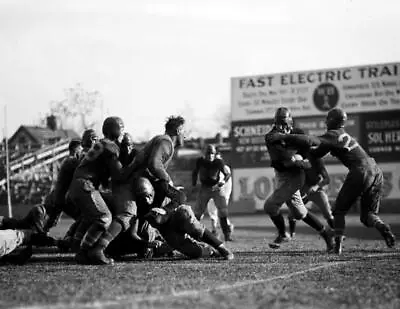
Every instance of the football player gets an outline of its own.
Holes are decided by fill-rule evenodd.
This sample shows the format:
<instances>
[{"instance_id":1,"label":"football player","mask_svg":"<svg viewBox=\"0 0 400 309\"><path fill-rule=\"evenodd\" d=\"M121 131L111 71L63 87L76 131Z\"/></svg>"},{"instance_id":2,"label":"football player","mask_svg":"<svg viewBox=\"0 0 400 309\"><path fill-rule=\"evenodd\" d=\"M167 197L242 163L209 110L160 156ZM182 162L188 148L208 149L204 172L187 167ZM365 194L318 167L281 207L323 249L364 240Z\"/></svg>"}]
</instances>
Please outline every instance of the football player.
<instances>
[{"instance_id":1,"label":"football player","mask_svg":"<svg viewBox=\"0 0 400 309\"><path fill-rule=\"evenodd\" d=\"M69 156L62 162L57 178L55 186L45 198L43 204L34 206L24 218L20 219L14 218L0 217L0 229L30 229L34 223L37 230L43 233L47 233L51 227L56 225L63 211L72 217L75 217L77 212L76 207L74 207L65 201L66 194L72 179L73 174L80 160L82 149L81 140L74 139L70 141L68 148L69 150Z\"/></svg>"},{"instance_id":2,"label":"football player","mask_svg":"<svg viewBox=\"0 0 400 309\"><path fill-rule=\"evenodd\" d=\"M194 188L196 185L199 177L201 185L194 211L197 219L200 220L206 210L208 203L212 198L218 211L218 215L221 227L226 241L232 241L232 229L228 222L228 205L226 197L226 192L224 192L223 187L232 176L223 160L216 157L217 151L214 145L207 145L206 148L204 157L200 157L196 162L196 165L192 173L192 184ZM220 172L224 175L223 179L220 179Z\"/></svg>"},{"instance_id":3,"label":"football player","mask_svg":"<svg viewBox=\"0 0 400 309\"><path fill-rule=\"evenodd\" d=\"M207 206L207 211L211 221L211 230L213 234L217 237L218 237L218 232L217 230L219 225L218 222L219 222L218 211L213 200L210 200ZM230 177L227 181L222 187L221 190L226 200L227 205L229 206L232 190L232 177ZM230 235L232 236L234 228L234 224L231 222L229 218L227 218L227 222L230 230ZM224 179L225 175L221 172L219 176L220 177L220 181ZM225 165L226 170L230 173L231 173L231 168L227 165ZM222 159L221 153L217 153L216 158L218 159ZM231 236L228 240L229 241L233 240Z\"/></svg>"},{"instance_id":4,"label":"football player","mask_svg":"<svg viewBox=\"0 0 400 309\"><path fill-rule=\"evenodd\" d=\"M235 257L230 250L196 219L191 206L182 204L178 206L168 204L163 207L152 207L152 203L155 195L153 185L145 178L141 178L138 183L142 188L138 190L137 196L139 208L150 209L150 211L145 215L145 219L154 227L158 229L161 235L165 240L169 246L187 256L193 258L216 256L217 254L227 260L231 260Z\"/></svg>"},{"instance_id":5,"label":"football player","mask_svg":"<svg viewBox=\"0 0 400 309\"><path fill-rule=\"evenodd\" d=\"M4 230L0 230L0 261L4 262L8 262L18 264L25 264L29 259L32 255L32 247L35 246L41 247L46 246L52 246L56 244L55 239L44 234L34 229L8 229ZM22 250L16 250L20 248Z\"/></svg>"},{"instance_id":6,"label":"football player","mask_svg":"<svg viewBox=\"0 0 400 309\"><path fill-rule=\"evenodd\" d=\"M382 236L386 243L390 248L395 246L395 237L391 231L390 226L382 221L378 214L383 191L383 173L376 163L359 144L356 139L346 132L344 128L347 120L347 115L341 108L334 108L328 112L326 119L327 132L320 137L321 143L317 148L312 150L312 154L317 157L322 157L329 153L338 158L341 163L348 168L348 173L336 199L334 212L335 244L334 252L338 254L342 253L345 227L345 216L353 204L360 198L360 221L367 227L373 227L377 229Z\"/></svg>"},{"instance_id":7,"label":"football player","mask_svg":"<svg viewBox=\"0 0 400 309\"><path fill-rule=\"evenodd\" d=\"M270 217L278 231L278 235L273 242L268 245L272 248L279 248L283 242L289 241L290 237L287 233L284 218L279 210L285 202L295 219L302 220L320 234L324 240L329 252L333 247L333 241L331 233L319 220L316 216L308 211L303 202L300 191L304 185L305 177L304 169L312 167L309 161L304 159L296 153L305 148L318 145L320 140L302 134L293 134L293 120L288 109L282 106L275 112L273 129L265 135L266 144L271 160L271 165L274 169L277 182L277 186L272 194L264 203L264 210ZM290 136L295 135L299 138L296 145L288 145L282 138L282 136Z\"/></svg>"},{"instance_id":8,"label":"football player","mask_svg":"<svg viewBox=\"0 0 400 309\"><path fill-rule=\"evenodd\" d=\"M102 128L104 138L94 144L82 160L76 170L70 188L70 198L81 210L83 217L74 236L74 250L78 251L76 255L76 259L78 263L89 264L111 264L112 260L106 257L102 249L94 246L102 235L110 226L112 219L111 213L99 190L100 184L107 182L110 177L114 181L124 181L129 178L133 170L133 165L131 164L123 168L118 159L119 158L120 150L118 145L122 139L124 131L124 125L122 119L118 117L109 117L104 120ZM86 229L86 231L83 237L81 236Z\"/></svg>"},{"instance_id":9,"label":"football player","mask_svg":"<svg viewBox=\"0 0 400 309\"><path fill-rule=\"evenodd\" d=\"M155 136L144 146L142 150L138 151L130 165L133 172L129 178L112 180L112 186L113 204L112 209L114 214L110 225L98 239L93 249L93 251L105 258L104 251L111 242L122 232L130 228L130 226L137 226L139 222L134 223L137 216L137 207L132 186L136 178L145 177L151 180L155 189L155 205L161 206L166 196L178 203L183 202L186 198L183 192L175 188L172 184L171 178L166 170L173 156L176 147L183 145L184 133L184 119L179 116L177 117L169 117L165 125L165 134Z\"/></svg>"},{"instance_id":10,"label":"football player","mask_svg":"<svg viewBox=\"0 0 400 309\"><path fill-rule=\"evenodd\" d=\"M313 202L319 209L326 221L329 227L332 229L334 223L332 211L328 196L326 192L326 186L330 183L330 178L323 162L321 158L316 158L309 154L309 150L306 149L303 153L304 157L308 159L311 165L310 169L305 169L305 185L300 189L305 206L309 202ZM289 232L291 237L294 237L296 226L296 220L289 211L288 221L289 225ZM303 134L299 129L297 134Z\"/></svg>"}]
</instances>

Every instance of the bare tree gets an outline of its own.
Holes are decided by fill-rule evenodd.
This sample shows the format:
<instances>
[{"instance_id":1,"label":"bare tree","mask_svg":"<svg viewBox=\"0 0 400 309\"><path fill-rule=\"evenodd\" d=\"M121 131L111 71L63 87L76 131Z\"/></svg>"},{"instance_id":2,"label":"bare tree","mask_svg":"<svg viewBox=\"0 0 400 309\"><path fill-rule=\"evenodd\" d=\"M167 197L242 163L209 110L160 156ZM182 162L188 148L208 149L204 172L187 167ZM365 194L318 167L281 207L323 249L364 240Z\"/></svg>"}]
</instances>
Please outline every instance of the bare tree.
<instances>
[{"instance_id":1,"label":"bare tree","mask_svg":"<svg viewBox=\"0 0 400 309\"><path fill-rule=\"evenodd\" d=\"M103 102L101 94L97 91L88 91L83 88L81 84L77 83L74 87L68 88L64 90L65 96L64 100L50 102L50 112L59 119L61 127L65 129L69 128L73 128L77 131L82 131L89 128L93 128L99 125L99 121L102 122L103 106Z\"/></svg>"},{"instance_id":2,"label":"bare tree","mask_svg":"<svg viewBox=\"0 0 400 309\"><path fill-rule=\"evenodd\" d=\"M229 104L221 104L219 105L218 105L215 111L215 121L217 122L219 130L220 130L222 135L224 136L228 135L231 129L231 108Z\"/></svg>"}]
</instances>

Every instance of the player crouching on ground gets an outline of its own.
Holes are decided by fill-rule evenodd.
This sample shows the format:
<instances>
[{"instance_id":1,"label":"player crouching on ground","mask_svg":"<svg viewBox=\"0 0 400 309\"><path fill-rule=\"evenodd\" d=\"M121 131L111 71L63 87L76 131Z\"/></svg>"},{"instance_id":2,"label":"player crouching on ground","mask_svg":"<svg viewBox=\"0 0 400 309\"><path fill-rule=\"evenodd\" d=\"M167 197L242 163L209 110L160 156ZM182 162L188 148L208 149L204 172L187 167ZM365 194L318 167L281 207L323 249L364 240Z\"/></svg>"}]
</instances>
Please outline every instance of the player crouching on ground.
<instances>
[{"instance_id":1,"label":"player crouching on ground","mask_svg":"<svg viewBox=\"0 0 400 309\"><path fill-rule=\"evenodd\" d=\"M158 229L161 235L170 247L191 258L196 258L209 257L218 255L227 260L232 260L234 257L233 253L207 229L196 218L190 205L181 205L177 206L173 201L163 207L151 208L154 198L154 189L151 183L146 178L142 178L137 181L142 186L137 195L138 208L147 207L151 210L145 215L145 219L154 227Z\"/></svg>"}]
</instances>

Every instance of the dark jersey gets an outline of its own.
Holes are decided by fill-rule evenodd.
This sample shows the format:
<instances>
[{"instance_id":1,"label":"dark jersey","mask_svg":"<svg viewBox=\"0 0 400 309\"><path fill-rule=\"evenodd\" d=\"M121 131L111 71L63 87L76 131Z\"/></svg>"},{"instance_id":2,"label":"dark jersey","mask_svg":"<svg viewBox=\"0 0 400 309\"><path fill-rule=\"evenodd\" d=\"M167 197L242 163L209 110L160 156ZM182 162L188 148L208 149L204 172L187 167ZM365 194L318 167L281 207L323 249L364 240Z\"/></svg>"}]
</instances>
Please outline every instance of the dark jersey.
<instances>
[{"instance_id":1,"label":"dark jersey","mask_svg":"<svg viewBox=\"0 0 400 309\"><path fill-rule=\"evenodd\" d=\"M146 173L151 178L160 180L164 180L168 182L171 180L169 175L166 170L174 154L174 145L169 135L159 135L152 138L136 155L134 161L134 171L142 171Z\"/></svg>"},{"instance_id":2,"label":"dark jersey","mask_svg":"<svg viewBox=\"0 0 400 309\"><path fill-rule=\"evenodd\" d=\"M271 162L272 167L279 171L284 171L287 169L282 162L290 161L293 155L297 153L297 149L289 147L283 141L279 141L269 142L269 136L279 132L275 126L271 130L271 131L266 134L265 139L266 145L270 156Z\"/></svg>"},{"instance_id":3,"label":"dark jersey","mask_svg":"<svg viewBox=\"0 0 400 309\"><path fill-rule=\"evenodd\" d=\"M55 202L63 204L65 200L65 196L68 190L73 178L74 173L79 164L81 159L74 156L68 156L62 163L59 171L54 189L54 194Z\"/></svg>"},{"instance_id":4,"label":"dark jersey","mask_svg":"<svg viewBox=\"0 0 400 309\"><path fill-rule=\"evenodd\" d=\"M215 185L219 182L220 176L220 172L224 172L224 168L225 164L223 160L217 158L212 161L209 161L202 157L196 161L195 174L196 176L198 173L201 184L205 185L206 186L210 186L210 187Z\"/></svg>"},{"instance_id":5,"label":"dark jersey","mask_svg":"<svg viewBox=\"0 0 400 309\"><path fill-rule=\"evenodd\" d=\"M81 178L91 180L96 188L102 183L107 182L111 175L111 172L109 166L109 162L112 160L118 160L119 154L119 148L116 143L108 139L102 139L94 144L90 150L86 153L84 157L81 161L74 174L74 179Z\"/></svg>"},{"instance_id":6,"label":"dark jersey","mask_svg":"<svg viewBox=\"0 0 400 309\"><path fill-rule=\"evenodd\" d=\"M319 139L304 134L302 130L294 128L290 133L291 134L286 134L283 139L273 141L271 138L274 134L279 133L276 127L274 126L271 131L266 134L265 139L266 144L271 160L271 166L278 171L282 172L285 171L294 171L299 169L300 167L291 165L293 155L298 153L305 156L308 151L310 147L319 144Z\"/></svg>"},{"instance_id":7,"label":"dark jersey","mask_svg":"<svg viewBox=\"0 0 400 309\"><path fill-rule=\"evenodd\" d=\"M318 148L312 150L312 155L318 157L322 157L330 152L334 156L338 158L348 169L356 168L362 166L368 165L370 161L370 157L354 138L347 133L343 128L339 128L341 129L328 130L324 135L320 136L321 144Z\"/></svg>"},{"instance_id":8,"label":"dark jersey","mask_svg":"<svg viewBox=\"0 0 400 309\"><path fill-rule=\"evenodd\" d=\"M326 180L326 183L329 183L329 175L327 171L324 163L322 159L321 158L317 158L309 154L306 158L310 161L311 165L311 169L305 169L305 177L306 175L305 181L306 185L311 186L318 184L321 178L321 177Z\"/></svg>"}]
</instances>

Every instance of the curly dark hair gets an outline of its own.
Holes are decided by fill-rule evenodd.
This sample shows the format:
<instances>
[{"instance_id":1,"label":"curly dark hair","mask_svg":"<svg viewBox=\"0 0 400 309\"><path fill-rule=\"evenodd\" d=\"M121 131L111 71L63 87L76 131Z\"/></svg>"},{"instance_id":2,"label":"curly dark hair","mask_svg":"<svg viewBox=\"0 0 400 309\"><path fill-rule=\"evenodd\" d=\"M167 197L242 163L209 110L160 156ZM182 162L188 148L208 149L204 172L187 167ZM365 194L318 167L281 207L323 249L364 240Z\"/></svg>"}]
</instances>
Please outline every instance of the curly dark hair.
<instances>
[{"instance_id":1,"label":"curly dark hair","mask_svg":"<svg viewBox=\"0 0 400 309\"><path fill-rule=\"evenodd\" d=\"M181 116L169 116L167 120L165 126L165 130L168 132L172 132L177 131L178 127L184 124L185 124L185 119Z\"/></svg>"}]
</instances>

